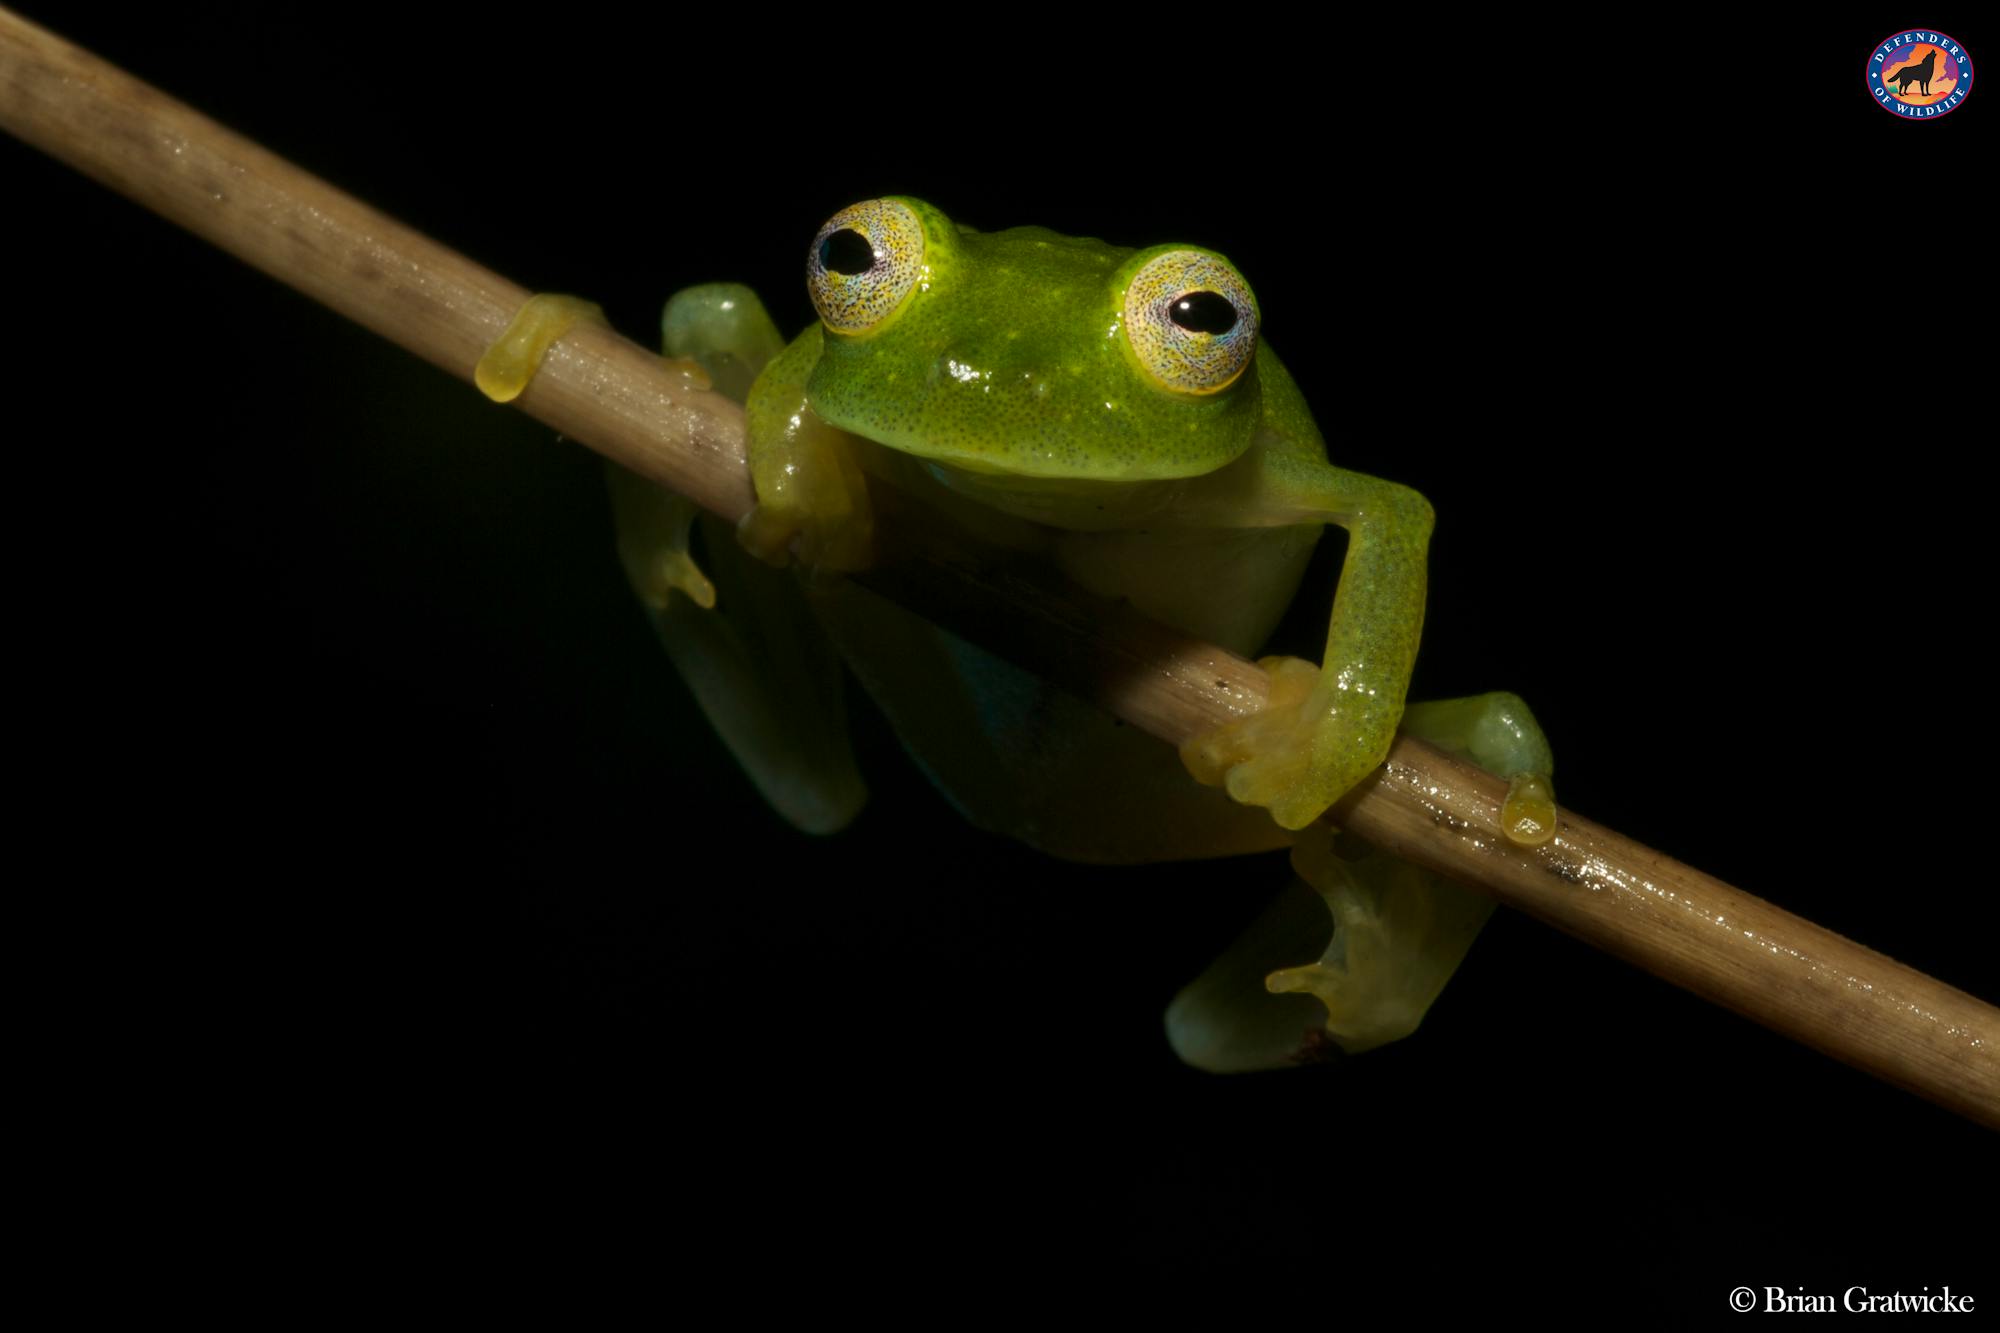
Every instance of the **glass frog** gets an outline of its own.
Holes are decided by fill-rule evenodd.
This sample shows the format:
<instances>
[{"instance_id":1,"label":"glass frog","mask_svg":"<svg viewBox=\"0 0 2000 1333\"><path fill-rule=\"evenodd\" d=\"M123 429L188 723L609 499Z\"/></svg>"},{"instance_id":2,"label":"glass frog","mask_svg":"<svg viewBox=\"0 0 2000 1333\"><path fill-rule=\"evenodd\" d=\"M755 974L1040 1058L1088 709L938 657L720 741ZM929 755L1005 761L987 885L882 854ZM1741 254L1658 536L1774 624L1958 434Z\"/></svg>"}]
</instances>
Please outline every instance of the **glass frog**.
<instances>
[{"instance_id":1,"label":"glass frog","mask_svg":"<svg viewBox=\"0 0 2000 1333\"><path fill-rule=\"evenodd\" d=\"M744 402L757 506L734 531L677 495L614 467L611 485L622 561L669 654L760 791L798 828L825 834L846 825L865 800L842 713L842 661L882 709L913 758L969 819L1060 857L1107 864L1218 857L1290 846L1298 879L1265 917L1168 1007L1167 1034L1183 1059L1213 1071L1259 1068L1378 1045L1413 1031L1491 911L1490 901L1334 834L1318 816L1382 761L1398 725L1511 780L1503 822L1517 842L1545 841L1555 826L1549 749L1526 706L1509 693L1404 707L1423 617L1431 506L1411 489L1334 467L1299 387L1260 334L1257 298L1224 256L1186 243L1128 249L1030 226L983 234L910 197L854 204L827 221L809 246L805 275L820 320L787 345L749 289L721 283L676 294L662 318L666 355L694 360L719 390ZM1255 653L1289 605L1325 524L1349 535L1321 664L1273 657L1271 706L1174 752L1030 675L827 572L864 569L875 547L867 475L938 508L981 542L1052 563L1083 587L1239 654ZM542 349L579 310L570 298L536 297L481 364L482 382L524 383Z\"/></svg>"}]
</instances>

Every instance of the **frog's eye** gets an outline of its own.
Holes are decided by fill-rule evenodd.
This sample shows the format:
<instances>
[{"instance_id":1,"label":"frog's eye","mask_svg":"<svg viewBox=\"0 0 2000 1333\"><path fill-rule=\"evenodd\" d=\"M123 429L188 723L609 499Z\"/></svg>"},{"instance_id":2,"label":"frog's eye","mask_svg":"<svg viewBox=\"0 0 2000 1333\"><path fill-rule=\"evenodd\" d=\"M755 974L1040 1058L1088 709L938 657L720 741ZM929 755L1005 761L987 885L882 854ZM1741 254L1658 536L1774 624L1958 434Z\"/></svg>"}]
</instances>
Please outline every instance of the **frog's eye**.
<instances>
[{"instance_id":1,"label":"frog's eye","mask_svg":"<svg viewBox=\"0 0 2000 1333\"><path fill-rule=\"evenodd\" d=\"M808 285L815 307L827 327L841 333L863 333L877 328L902 305L925 271L925 241L922 223L911 209L899 201L884 199L853 205L832 217L814 239L808 261Z\"/></svg>"},{"instance_id":2,"label":"frog's eye","mask_svg":"<svg viewBox=\"0 0 2000 1333\"><path fill-rule=\"evenodd\" d=\"M1186 393L1209 394L1229 387L1250 363L1257 343L1258 310L1248 285L1228 263L1212 253L1176 249L1158 255L1142 265L1126 285L1124 330L1141 367L1162 387Z\"/></svg>"}]
</instances>

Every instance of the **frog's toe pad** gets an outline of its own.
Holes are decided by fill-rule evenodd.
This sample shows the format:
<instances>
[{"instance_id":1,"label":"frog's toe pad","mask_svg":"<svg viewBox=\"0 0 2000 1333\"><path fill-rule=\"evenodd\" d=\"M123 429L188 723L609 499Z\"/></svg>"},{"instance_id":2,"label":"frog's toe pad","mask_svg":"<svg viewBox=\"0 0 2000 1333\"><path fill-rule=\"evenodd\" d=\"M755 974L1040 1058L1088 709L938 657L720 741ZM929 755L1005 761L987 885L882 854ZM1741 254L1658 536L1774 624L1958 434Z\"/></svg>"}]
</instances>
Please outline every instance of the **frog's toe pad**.
<instances>
[{"instance_id":1,"label":"frog's toe pad","mask_svg":"<svg viewBox=\"0 0 2000 1333\"><path fill-rule=\"evenodd\" d=\"M541 293L530 298L516 314L504 333L484 352L474 370L474 384L494 402L510 402L522 393L538 371L551 345L579 321L604 322L601 307L577 297Z\"/></svg>"},{"instance_id":2,"label":"frog's toe pad","mask_svg":"<svg viewBox=\"0 0 2000 1333\"><path fill-rule=\"evenodd\" d=\"M713 609L716 603L716 592L712 582L688 553L679 549L669 549L660 552L645 568L643 580L636 585L643 603L654 610L663 611L669 607L673 593L680 592L702 609Z\"/></svg>"},{"instance_id":3,"label":"frog's toe pad","mask_svg":"<svg viewBox=\"0 0 2000 1333\"><path fill-rule=\"evenodd\" d=\"M714 387L714 380L705 367L692 357L665 357L662 362L664 366L683 375L688 381L691 388L703 392L711 391Z\"/></svg>"},{"instance_id":4,"label":"frog's toe pad","mask_svg":"<svg viewBox=\"0 0 2000 1333\"><path fill-rule=\"evenodd\" d=\"M1540 846L1550 841L1556 832L1557 810L1550 778L1538 774L1523 772L1512 779L1502 807L1501 818L1502 831L1511 842L1524 847Z\"/></svg>"}]
</instances>

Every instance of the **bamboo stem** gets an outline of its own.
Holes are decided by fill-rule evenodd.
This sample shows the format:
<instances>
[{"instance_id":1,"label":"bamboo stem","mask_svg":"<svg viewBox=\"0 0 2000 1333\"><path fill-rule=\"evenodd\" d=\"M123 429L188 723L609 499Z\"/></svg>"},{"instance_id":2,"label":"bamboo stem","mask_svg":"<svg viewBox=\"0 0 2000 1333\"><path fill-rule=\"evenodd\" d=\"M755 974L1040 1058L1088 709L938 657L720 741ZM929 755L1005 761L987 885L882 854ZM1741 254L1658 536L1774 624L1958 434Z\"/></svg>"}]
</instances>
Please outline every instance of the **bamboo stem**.
<instances>
[{"instance_id":1,"label":"bamboo stem","mask_svg":"<svg viewBox=\"0 0 2000 1333\"><path fill-rule=\"evenodd\" d=\"M2000 1010L1565 811L1553 843L1531 852L1508 843L1496 825L1504 783L1402 737L1382 770L1333 812L1341 825L1779 1032L1985 1124L2000 1126ZM338 191L73 46L0 8L0 127L463 379L529 293ZM1177 743L1261 705L1265 676L1252 663L996 561L918 513L903 512L883 567L865 578L877 591L1050 678L1156 736ZM558 343L517 406L559 431L735 520L755 502L744 464L742 412L730 401L694 390L650 352L599 326L580 325Z\"/></svg>"}]
</instances>

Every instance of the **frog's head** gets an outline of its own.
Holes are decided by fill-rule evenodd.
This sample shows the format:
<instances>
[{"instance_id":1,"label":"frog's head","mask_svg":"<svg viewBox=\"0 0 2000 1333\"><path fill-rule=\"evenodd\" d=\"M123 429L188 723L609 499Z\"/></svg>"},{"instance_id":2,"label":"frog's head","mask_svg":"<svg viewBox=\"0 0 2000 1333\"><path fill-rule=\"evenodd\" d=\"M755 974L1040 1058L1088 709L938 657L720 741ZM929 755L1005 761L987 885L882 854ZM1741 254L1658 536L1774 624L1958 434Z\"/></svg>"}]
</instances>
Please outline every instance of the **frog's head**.
<instances>
[{"instance_id":1,"label":"frog's head","mask_svg":"<svg viewBox=\"0 0 2000 1333\"><path fill-rule=\"evenodd\" d=\"M829 423L908 453L975 471L1076 479L1139 480L1198 476L1227 464L1248 449L1260 418L1256 300L1232 264L1214 252L1179 244L1134 251L1031 227L986 234L960 227L922 200L896 196L859 204L835 214L815 237L808 261L808 284L824 327L823 350L807 386L812 406Z\"/></svg>"}]
</instances>

